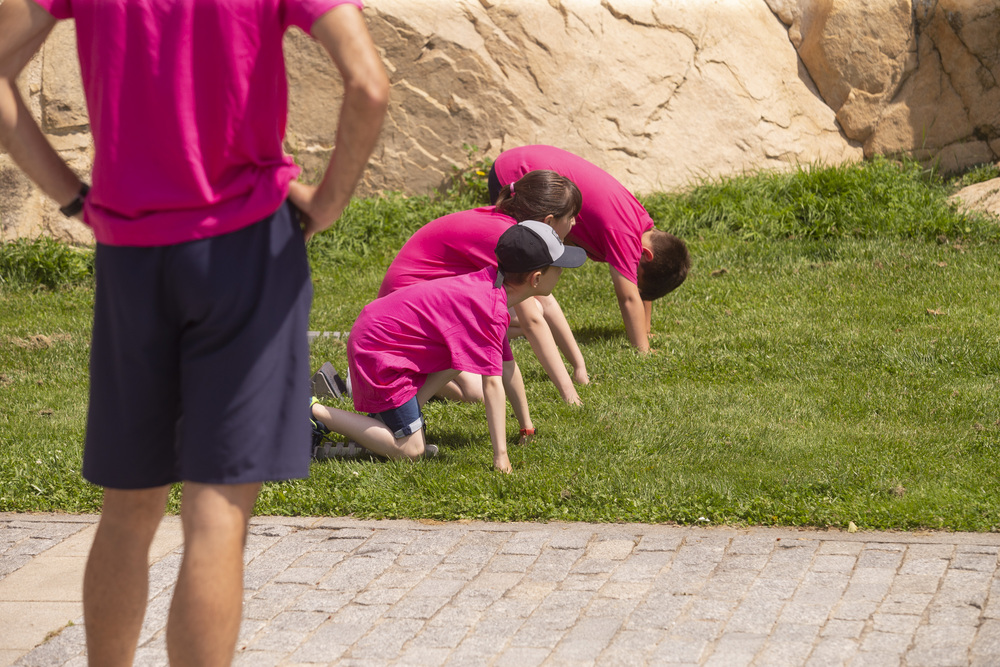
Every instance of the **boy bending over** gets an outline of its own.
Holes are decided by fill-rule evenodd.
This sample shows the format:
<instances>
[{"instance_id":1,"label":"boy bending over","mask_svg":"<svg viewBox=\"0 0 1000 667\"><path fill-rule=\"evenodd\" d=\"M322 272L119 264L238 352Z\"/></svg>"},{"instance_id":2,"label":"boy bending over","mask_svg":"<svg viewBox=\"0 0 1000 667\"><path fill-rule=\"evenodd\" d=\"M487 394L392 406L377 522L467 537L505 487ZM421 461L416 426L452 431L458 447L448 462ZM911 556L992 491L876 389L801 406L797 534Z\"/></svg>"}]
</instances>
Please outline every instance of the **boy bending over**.
<instances>
[{"instance_id":1,"label":"boy bending over","mask_svg":"<svg viewBox=\"0 0 1000 667\"><path fill-rule=\"evenodd\" d=\"M421 406L462 371L481 375L486 414L492 444L494 468L506 473L512 470L506 447L506 391L521 428L521 443L527 442L534 433L522 381L506 337L510 317L508 308L537 295L550 294L564 268L576 268L587 259L582 249L564 246L552 227L536 221L525 221L506 230L494 248L499 268L488 267L474 273L424 282L402 288L365 306L354 325L348 343L348 361L354 407L368 416L313 403L313 416L331 430L344 435L377 454L394 459L407 458L414 460L428 452Z\"/></svg>"},{"instance_id":2,"label":"boy bending over","mask_svg":"<svg viewBox=\"0 0 1000 667\"><path fill-rule=\"evenodd\" d=\"M690 257L684 242L671 234L654 228L654 222L642 205L620 182L599 167L576 155L552 146L533 145L515 148L501 153L495 161L488 178L491 201L495 201L503 186L515 181L529 171L543 169L555 171L575 183L582 194L582 207L576 218L576 224L566 237L566 242L583 248L593 261L608 262L616 295L629 342L641 352L648 352L652 301L661 298L682 284L690 267Z\"/></svg>"}]
</instances>

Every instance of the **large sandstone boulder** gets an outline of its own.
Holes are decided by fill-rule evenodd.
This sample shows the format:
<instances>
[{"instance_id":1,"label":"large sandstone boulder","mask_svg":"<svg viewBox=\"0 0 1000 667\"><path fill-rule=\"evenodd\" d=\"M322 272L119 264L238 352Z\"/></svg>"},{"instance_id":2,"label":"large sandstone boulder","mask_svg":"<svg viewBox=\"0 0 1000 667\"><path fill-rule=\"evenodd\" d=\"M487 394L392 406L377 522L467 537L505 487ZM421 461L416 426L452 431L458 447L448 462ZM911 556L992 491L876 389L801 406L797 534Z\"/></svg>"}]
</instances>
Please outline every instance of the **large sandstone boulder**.
<instances>
[{"instance_id":1,"label":"large sandstone boulder","mask_svg":"<svg viewBox=\"0 0 1000 667\"><path fill-rule=\"evenodd\" d=\"M422 194L446 184L456 166L468 166L471 146L487 157L523 143L551 143L578 153L607 169L635 191L674 190L701 178L821 161L837 163L879 153L911 152L953 170L995 159L1000 151L1000 50L999 0L698 0L448 0L367 0L366 18L392 81L391 105L384 131L358 193L392 190ZM54 145L79 173L88 172L93 152L76 58L73 23L60 23L20 80L27 103ZM318 180L333 148L341 88L339 77L320 45L294 30L286 38L291 103L286 148L303 167L306 180ZM91 239L85 226L60 218L55 206L26 182L0 150L0 230L5 238L43 233L78 241Z\"/></svg>"},{"instance_id":2,"label":"large sandstone boulder","mask_svg":"<svg viewBox=\"0 0 1000 667\"><path fill-rule=\"evenodd\" d=\"M939 0L932 2L904 0L767 0L773 11L788 27L789 37L827 104L834 110L846 137L863 143L866 156L877 154L914 153L918 158L935 159L946 172L994 160L1000 152L1000 87L996 84L1000 71L998 3L973 0Z\"/></svg>"},{"instance_id":3,"label":"large sandstone boulder","mask_svg":"<svg viewBox=\"0 0 1000 667\"><path fill-rule=\"evenodd\" d=\"M440 185L467 157L463 145L479 146L491 157L506 148L528 143L552 143L582 155L616 175L632 189L645 192L683 187L698 178L813 161L839 162L860 157L861 151L841 134L832 111L818 97L784 31L763 0L692 3L678 0L637 3L626 0L539 2L373 0L367 4L370 25L393 81L390 113L372 170L372 183L378 187L421 193Z\"/></svg>"}]
</instances>

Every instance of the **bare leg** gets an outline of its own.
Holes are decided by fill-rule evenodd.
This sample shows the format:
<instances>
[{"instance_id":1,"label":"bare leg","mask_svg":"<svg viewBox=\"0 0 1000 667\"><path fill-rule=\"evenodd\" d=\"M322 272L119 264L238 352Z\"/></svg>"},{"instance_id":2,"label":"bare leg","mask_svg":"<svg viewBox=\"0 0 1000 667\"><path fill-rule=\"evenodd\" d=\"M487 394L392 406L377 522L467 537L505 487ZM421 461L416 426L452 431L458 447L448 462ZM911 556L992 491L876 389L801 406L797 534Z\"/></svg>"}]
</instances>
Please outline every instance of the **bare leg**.
<instances>
[{"instance_id":1,"label":"bare leg","mask_svg":"<svg viewBox=\"0 0 1000 667\"><path fill-rule=\"evenodd\" d=\"M168 656L172 665L225 666L232 662L242 615L243 581L243 555L249 519L261 485L257 483L226 485L212 485L184 482L181 515L184 533L184 554L168 619L167 634Z\"/></svg>"},{"instance_id":2,"label":"bare leg","mask_svg":"<svg viewBox=\"0 0 1000 667\"><path fill-rule=\"evenodd\" d=\"M426 442L423 429L402 438L395 438L391 430L380 421L366 415L329 407L317 403L312 406L312 414L331 430L344 435L373 452L392 459L409 458L415 460L424 454ZM430 397L436 394L460 373L454 370L447 370L429 375L417 395L418 405L423 406Z\"/></svg>"},{"instance_id":3,"label":"bare leg","mask_svg":"<svg viewBox=\"0 0 1000 667\"><path fill-rule=\"evenodd\" d=\"M518 324L523 331L541 365L565 402L575 405L583 405L564 363L558 347L548 324L544 318L542 303L535 298L528 298L514 306Z\"/></svg>"},{"instance_id":4,"label":"bare leg","mask_svg":"<svg viewBox=\"0 0 1000 667\"><path fill-rule=\"evenodd\" d=\"M397 439L389 428L379 420L366 415L314 403L312 410L313 416L318 419L329 429L342 434L374 453L392 459L408 458L412 460L418 459L425 452L425 445L423 429L402 438Z\"/></svg>"},{"instance_id":5,"label":"bare leg","mask_svg":"<svg viewBox=\"0 0 1000 667\"><path fill-rule=\"evenodd\" d=\"M148 597L148 560L149 548L163 514L170 486L133 490L105 489L103 511L86 566L83 589L85 624L89 664L102 666L132 665Z\"/></svg>"},{"instance_id":6,"label":"bare leg","mask_svg":"<svg viewBox=\"0 0 1000 667\"><path fill-rule=\"evenodd\" d=\"M448 383L441 389L437 392L437 396L450 400L473 403L482 402L483 398L481 376L468 372L460 372L457 377Z\"/></svg>"},{"instance_id":7,"label":"bare leg","mask_svg":"<svg viewBox=\"0 0 1000 667\"><path fill-rule=\"evenodd\" d=\"M542 307L544 319L548 324L557 346L573 368L573 381L579 384L589 384L589 378L582 353L577 344L569 325L561 308L557 301L552 295L535 297Z\"/></svg>"},{"instance_id":8,"label":"bare leg","mask_svg":"<svg viewBox=\"0 0 1000 667\"><path fill-rule=\"evenodd\" d=\"M456 370L450 369L428 375L422 387L418 390L417 397L418 404L421 408L432 396L439 394L445 386L462 376L468 376L481 382L480 376L474 374L461 372Z\"/></svg>"}]
</instances>

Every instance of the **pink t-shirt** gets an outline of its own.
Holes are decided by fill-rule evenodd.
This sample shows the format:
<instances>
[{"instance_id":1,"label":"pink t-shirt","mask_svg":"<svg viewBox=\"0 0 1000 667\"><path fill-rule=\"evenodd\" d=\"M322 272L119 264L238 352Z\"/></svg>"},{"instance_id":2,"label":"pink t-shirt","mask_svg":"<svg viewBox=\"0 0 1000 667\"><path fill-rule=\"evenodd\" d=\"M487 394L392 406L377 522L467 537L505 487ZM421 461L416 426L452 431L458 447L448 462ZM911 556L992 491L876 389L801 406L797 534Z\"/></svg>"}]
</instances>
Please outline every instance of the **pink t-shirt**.
<instances>
[{"instance_id":1,"label":"pink t-shirt","mask_svg":"<svg viewBox=\"0 0 1000 667\"><path fill-rule=\"evenodd\" d=\"M84 210L84 220L92 227L98 243L129 246L159 246L226 234L273 214L287 195L288 184L300 170L282 148L287 116L287 87L281 39L292 24L309 33L316 18L345 1L361 9L361 0L35 0L57 18L75 18L81 71L95 146L93 185Z\"/></svg>"},{"instance_id":2,"label":"pink t-shirt","mask_svg":"<svg viewBox=\"0 0 1000 667\"><path fill-rule=\"evenodd\" d=\"M514 360L506 335L510 319L505 288L493 288L497 269L489 267L473 273L424 282L401 289L383 298L376 299L363 308L352 328L348 342L348 361L354 405L358 411L376 413L398 407L413 397L431 373L452 369L490 376L502 375L502 362Z\"/></svg>"},{"instance_id":3,"label":"pink t-shirt","mask_svg":"<svg viewBox=\"0 0 1000 667\"><path fill-rule=\"evenodd\" d=\"M497 263L495 249L500 236L516 221L512 218L497 211L491 206L453 213L431 221L424 225L407 240L389 266L377 296L383 297L403 287L433 279L471 273L489 266L496 267Z\"/></svg>"},{"instance_id":4,"label":"pink t-shirt","mask_svg":"<svg viewBox=\"0 0 1000 667\"><path fill-rule=\"evenodd\" d=\"M641 238L643 233L655 227L652 218L631 192L604 170L576 155L561 149L544 145L530 145L504 151L495 160L494 169L501 186L514 182L530 171L544 169L554 171L574 182L582 193L582 208L566 241L584 248L591 260L605 262L633 283L637 283L637 271L642 252Z\"/></svg>"}]
</instances>

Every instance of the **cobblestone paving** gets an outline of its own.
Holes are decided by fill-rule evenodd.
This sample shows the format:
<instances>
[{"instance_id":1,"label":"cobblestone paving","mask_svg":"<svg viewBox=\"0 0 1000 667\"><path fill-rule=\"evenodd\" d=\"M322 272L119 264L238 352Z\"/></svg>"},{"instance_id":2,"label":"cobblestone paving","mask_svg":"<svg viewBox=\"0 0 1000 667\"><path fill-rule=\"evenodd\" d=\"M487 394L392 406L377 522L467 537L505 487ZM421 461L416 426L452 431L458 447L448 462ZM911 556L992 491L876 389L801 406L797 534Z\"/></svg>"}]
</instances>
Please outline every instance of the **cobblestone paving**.
<instances>
[{"instance_id":1,"label":"cobblestone paving","mask_svg":"<svg viewBox=\"0 0 1000 667\"><path fill-rule=\"evenodd\" d=\"M248 545L244 618L235 665L244 666L325 664L354 665L720 665L881 665L932 666L1000 664L1000 586L997 535L875 533L586 524L424 524L418 522L256 518ZM180 555L179 549L151 567L150 602L135 664L166 665L164 627ZM72 523L58 527L0 526L0 578L44 545L78 529ZM15 663L24 666L86 665L82 619Z\"/></svg>"},{"instance_id":2,"label":"cobblestone paving","mask_svg":"<svg viewBox=\"0 0 1000 667\"><path fill-rule=\"evenodd\" d=\"M55 521L41 521L13 518L0 521L0 580L27 564L34 557L44 552L93 523L94 517L80 518L73 516L60 517Z\"/></svg>"}]
</instances>

